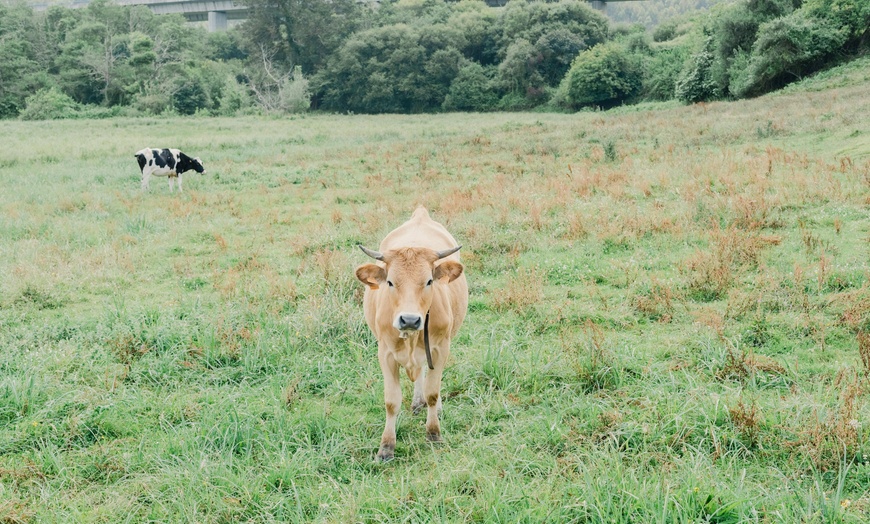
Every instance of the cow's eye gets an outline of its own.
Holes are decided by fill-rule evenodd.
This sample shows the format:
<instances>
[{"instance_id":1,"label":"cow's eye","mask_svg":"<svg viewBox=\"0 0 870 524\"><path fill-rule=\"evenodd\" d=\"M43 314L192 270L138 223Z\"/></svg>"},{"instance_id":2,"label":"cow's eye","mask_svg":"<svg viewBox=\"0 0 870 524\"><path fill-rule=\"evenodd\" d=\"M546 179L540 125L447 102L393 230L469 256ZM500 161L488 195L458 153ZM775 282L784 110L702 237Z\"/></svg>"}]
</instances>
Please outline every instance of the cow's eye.
<instances>
[{"instance_id":1,"label":"cow's eye","mask_svg":"<svg viewBox=\"0 0 870 524\"><path fill-rule=\"evenodd\" d=\"M394 287L394 284L390 281L388 280L387 282L389 287Z\"/></svg>"},{"instance_id":2,"label":"cow's eye","mask_svg":"<svg viewBox=\"0 0 870 524\"><path fill-rule=\"evenodd\" d=\"M429 286L431 286L433 284L433 280L431 279L429 279L426 285Z\"/></svg>"}]
</instances>

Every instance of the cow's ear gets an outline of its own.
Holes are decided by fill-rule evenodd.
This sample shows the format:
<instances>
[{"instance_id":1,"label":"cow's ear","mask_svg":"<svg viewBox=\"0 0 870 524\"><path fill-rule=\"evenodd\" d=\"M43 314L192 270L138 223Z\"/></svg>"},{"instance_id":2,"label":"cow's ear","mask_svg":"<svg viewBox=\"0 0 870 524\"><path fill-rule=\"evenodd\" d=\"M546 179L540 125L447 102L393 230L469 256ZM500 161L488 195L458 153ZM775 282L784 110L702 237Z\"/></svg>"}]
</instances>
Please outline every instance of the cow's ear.
<instances>
[{"instance_id":1,"label":"cow's ear","mask_svg":"<svg viewBox=\"0 0 870 524\"><path fill-rule=\"evenodd\" d=\"M462 264L453 260L446 260L435 268L433 274L434 278L442 283L447 283L451 282L460 276L464 269Z\"/></svg>"},{"instance_id":2,"label":"cow's ear","mask_svg":"<svg viewBox=\"0 0 870 524\"><path fill-rule=\"evenodd\" d=\"M386 280L386 273L383 267L373 264L365 264L358 267L355 272L357 278L364 284L373 290L377 290L382 283Z\"/></svg>"}]
</instances>

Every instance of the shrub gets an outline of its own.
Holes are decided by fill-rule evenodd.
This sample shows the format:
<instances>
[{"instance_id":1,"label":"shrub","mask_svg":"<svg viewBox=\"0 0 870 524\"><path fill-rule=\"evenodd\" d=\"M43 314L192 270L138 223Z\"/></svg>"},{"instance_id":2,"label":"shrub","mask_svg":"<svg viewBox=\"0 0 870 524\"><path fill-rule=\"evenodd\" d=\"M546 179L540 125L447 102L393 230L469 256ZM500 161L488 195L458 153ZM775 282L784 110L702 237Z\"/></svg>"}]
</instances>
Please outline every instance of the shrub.
<instances>
[{"instance_id":1,"label":"shrub","mask_svg":"<svg viewBox=\"0 0 870 524\"><path fill-rule=\"evenodd\" d=\"M53 119L76 118L79 107L78 104L70 97L56 88L52 87L47 89L43 89L28 97L25 102L25 109L21 112L20 117L23 120L48 120Z\"/></svg>"},{"instance_id":2,"label":"shrub","mask_svg":"<svg viewBox=\"0 0 870 524\"><path fill-rule=\"evenodd\" d=\"M675 97L683 102L694 103L711 99L716 95L715 84L711 77L711 67L714 61L714 55L712 51L713 37L707 36L703 48L692 56L687 67L676 81L675 88Z\"/></svg>"},{"instance_id":3,"label":"shrub","mask_svg":"<svg viewBox=\"0 0 870 524\"><path fill-rule=\"evenodd\" d=\"M657 48L652 55L645 59L644 76L643 80L642 97L647 100L669 100L674 98L676 84L688 55L688 51L686 47Z\"/></svg>"},{"instance_id":4,"label":"shrub","mask_svg":"<svg viewBox=\"0 0 870 524\"><path fill-rule=\"evenodd\" d=\"M673 21L669 21L659 25L653 30L652 37L654 42L665 42L674 39L677 35L677 24Z\"/></svg>"},{"instance_id":5,"label":"shrub","mask_svg":"<svg viewBox=\"0 0 870 524\"><path fill-rule=\"evenodd\" d=\"M540 64L538 68L541 75L549 85L555 85L562 79L576 56L588 47L585 41L581 36L560 28L542 35L534 45L540 56Z\"/></svg>"},{"instance_id":6,"label":"shrub","mask_svg":"<svg viewBox=\"0 0 870 524\"><path fill-rule=\"evenodd\" d=\"M493 67L486 68L475 62L466 62L460 69L456 77L451 84L442 106L445 111L490 111L498 104L498 97L492 83Z\"/></svg>"},{"instance_id":7,"label":"shrub","mask_svg":"<svg viewBox=\"0 0 870 524\"><path fill-rule=\"evenodd\" d=\"M279 109L284 112L289 113L296 113L305 111L310 108L311 100L311 96L309 84L309 80L304 77L302 73L301 68L297 66L294 70L292 75L285 78L279 91Z\"/></svg>"},{"instance_id":8,"label":"shrub","mask_svg":"<svg viewBox=\"0 0 870 524\"><path fill-rule=\"evenodd\" d=\"M538 66L544 58L535 47L528 40L518 39L507 48L505 57L498 67L498 77L505 90L516 93L522 92L529 86L539 87L543 85L543 79L538 71Z\"/></svg>"},{"instance_id":9,"label":"shrub","mask_svg":"<svg viewBox=\"0 0 870 524\"><path fill-rule=\"evenodd\" d=\"M230 116L234 115L245 109L250 107L252 103L250 95L247 88L236 80L236 78L230 75L225 79L225 83L219 105L219 112L221 115Z\"/></svg>"},{"instance_id":10,"label":"shrub","mask_svg":"<svg viewBox=\"0 0 870 524\"><path fill-rule=\"evenodd\" d=\"M585 105L613 106L626 100L638 93L642 84L642 70L639 58L620 44L610 42L598 45L578 55L564 79L564 93L568 106L575 109Z\"/></svg>"},{"instance_id":11,"label":"shrub","mask_svg":"<svg viewBox=\"0 0 870 524\"><path fill-rule=\"evenodd\" d=\"M254 94L257 105L266 112L275 113L296 113L310 109L311 97L309 80L302 75L301 68L297 66L291 74L279 76L270 71L266 78L259 81L251 80L250 86ZM237 86L229 90L230 98L227 102L230 109L234 103L241 109L246 101L246 91Z\"/></svg>"},{"instance_id":12,"label":"shrub","mask_svg":"<svg viewBox=\"0 0 870 524\"><path fill-rule=\"evenodd\" d=\"M752 10L752 6L747 3L735 3L721 11L713 22L711 31L714 41L711 48L714 56L709 75L715 86L716 95L736 94L730 88L732 81L732 67L735 54L748 52L753 46L759 25L766 19Z\"/></svg>"},{"instance_id":13,"label":"shrub","mask_svg":"<svg viewBox=\"0 0 870 524\"><path fill-rule=\"evenodd\" d=\"M524 111L533 108L537 103L537 101L528 97L521 93L515 92L510 92L501 97L495 109L502 111ZM546 93L540 92L542 96Z\"/></svg>"},{"instance_id":14,"label":"shrub","mask_svg":"<svg viewBox=\"0 0 870 524\"><path fill-rule=\"evenodd\" d=\"M814 19L823 19L831 22L834 26L845 30L847 42L866 46L870 45L870 3L865 0L806 0L801 10L804 11Z\"/></svg>"},{"instance_id":15,"label":"shrub","mask_svg":"<svg viewBox=\"0 0 870 524\"><path fill-rule=\"evenodd\" d=\"M208 96L201 83L193 79L187 79L181 86L172 96L172 107L179 113L185 115L191 115L200 109L207 108L209 103Z\"/></svg>"},{"instance_id":16,"label":"shrub","mask_svg":"<svg viewBox=\"0 0 870 524\"><path fill-rule=\"evenodd\" d=\"M157 115L161 114L172 107L172 104L170 96L164 93L156 92L151 93L141 94L135 98L134 106L138 111L150 114Z\"/></svg>"},{"instance_id":17,"label":"shrub","mask_svg":"<svg viewBox=\"0 0 870 524\"><path fill-rule=\"evenodd\" d=\"M434 33L401 24L362 31L352 36L344 44L329 60L327 67L318 74L317 81L324 108L374 113L397 112L417 112L441 108L450 85L460 66L461 56L455 49L446 46Z\"/></svg>"},{"instance_id":18,"label":"shrub","mask_svg":"<svg viewBox=\"0 0 870 524\"><path fill-rule=\"evenodd\" d=\"M735 52L731 60L727 74L728 78L727 90L731 95L736 97L745 92L750 80L750 52L741 51Z\"/></svg>"},{"instance_id":19,"label":"shrub","mask_svg":"<svg viewBox=\"0 0 870 524\"><path fill-rule=\"evenodd\" d=\"M750 96L760 94L780 87L820 68L826 59L841 49L848 37L848 28L838 26L830 20L815 18L803 11L798 11L790 15L775 19L762 25L759 29L759 35L753 47L746 77L737 94L741 96Z\"/></svg>"}]
</instances>

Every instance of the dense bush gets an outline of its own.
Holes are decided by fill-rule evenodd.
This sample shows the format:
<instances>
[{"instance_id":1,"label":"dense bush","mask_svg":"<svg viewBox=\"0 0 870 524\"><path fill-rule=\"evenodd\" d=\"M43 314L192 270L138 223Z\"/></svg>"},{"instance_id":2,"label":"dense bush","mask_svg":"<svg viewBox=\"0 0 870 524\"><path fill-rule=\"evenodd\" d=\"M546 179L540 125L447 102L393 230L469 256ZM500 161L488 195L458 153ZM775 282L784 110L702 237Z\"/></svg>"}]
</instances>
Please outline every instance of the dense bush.
<instances>
[{"instance_id":1,"label":"dense bush","mask_svg":"<svg viewBox=\"0 0 870 524\"><path fill-rule=\"evenodd\" d=\"M454 77L458 74L461 55L454 49L449 48L430 31L422 31L403 23L364 31L352 36L339 51L319 77L318 82L323 98L323 108L361 112L415 112L439 109Z\"/></svg>"},{"instance_id":2,"label":"dense bush","mask_svg":"<svg viewBox=\"0 0 870 524\"><path fill-rule=\"evenodd\" d=\"M653 40L656 42L663 42L671 40L677 36L677 25L675 21L670 21L661 24L654 28L652 35Z\"/></svg>"},{"instance_id":3,"label":"dense bush","mask_svg":"<svg viewBox=\"0 0 870 524\"><path fill-rule=\"evenodd\" d=\"M501 9L488 8L481 2L467 0L458 3L430 0L425 2L398 2L384 5L378 15L383 24L351 35L316 77L315 88L324 108L360 112L411 112L466 108L470 110L507 109L528 109L546 101L549 91L558 84L579 52L608 38L607 19L578 0L513 2Z\"/></svg>"},{"instance_id":4,"label":"dense bush","mask_svg":"<svg viewBox=\"0 0 870 524\"><path fill-rule=\"evenodd\" d=\"M488 111L494 109L498 103L498 95L493 85L493 77L495 73L493 66L485 67L475 62L467 61L461 67L456 77L451 84L443 104L443 109L450 111Z\"/></svg>"},{"instance_id":5,"label":"dense bush","mask_svg":"<svg viewBox=\"0 0 870 524\"><path fill-rule=\"evenodd\" d=\"M73 118L77 116L79 106L73 99L56 88L55 87L41 90L26 99L24 110L20 113L20 118L24 120L43 120Z\"/></svg>"},{"instance_id":6,"label":"dense bush","mask_svg":"<svg viewBox=\"0 0 870 524\"><path fill-rule=\"evenodd\" d=\"M870 2L859 0L748 0L728 5L716 11L701 26L705 36L703 43L693 54L677 84L676 94L678 99L688 102L718 98L753 96L765 93L820 70L844 57L857 53L867 43L870 24Z\"/></svg>"},{"instance_id":7,"label":"dense bush","mask_svg":"<svg viewBox=\"0 0 870 524\"><path fill-rule=\"evenodd\" d=\"M172 106L179 114L186 115L191 115L195 113L199 110L207 108L209 100L206 92L201 83L195 78L189 78L183 83L182 83L172 96Z\"/></svg>"},{"instance_id":8,"label":"dense bush","mask_svg":"<svg viewBox=\"0 0 870 524\"><path fill-rule=\"evenodd\" d=\"M669 100L675 98L676 85L688 56L688 50L685 46L677 45L667 45L670 43L654 47L649 55L644 57L643 78L643 84L641 96L644 100Z\"/></svg>"},{"instance_id":9,"label":"dense bush","mask_svg":"<svg viewBox=\"0 0 870 524\"><path fill-rule=\"evenodd\" d=\"M824 20L845 31L846 35L846 44L858 48L870 46L870 3L865 0L805 0L802 6L802 10L815 19Z\"/></svg>"},{"instance_id":10,"label":"dense bush","mask_svg":"<svg viewBox=\"0 0 870 524\"><path fill-rule=\"evenodd\" d=\"M604 43L582 53L575 59L563 82L566 101L569 107L576 108L587 105L595 105L609 107L626 101L638 93L642 85L642 71L640 59L620 43Z\"/></svg>"},{"instance_id":11,"label":"dense bush","mask_svg":"<svg viewBox=\"0 0 870 524\"><path fill-rule=\"evenodd\" d=\"M742 96L759 94L782 86L822 67L826 59L842 48L848 38L848 28L839 27L829 20L816 18L803 11L799 11L773 20L762 25L748 61L748 72L742 85L738 86L736 94Z\"/></svg>"},{"instance_id":12,"label":"dense bush","mask_svg":"<svg viewBox=\"0 0 870 524\"><path fill-rule=\"evenodd\" d=\"M712 79L711 72L715 57L712 50L713 44L713 36L708 34L704 47L692 55L685 68L675 83L675 99L690 103L708 100L716 97L716 86Z\"/></svg>"}]
</instances>

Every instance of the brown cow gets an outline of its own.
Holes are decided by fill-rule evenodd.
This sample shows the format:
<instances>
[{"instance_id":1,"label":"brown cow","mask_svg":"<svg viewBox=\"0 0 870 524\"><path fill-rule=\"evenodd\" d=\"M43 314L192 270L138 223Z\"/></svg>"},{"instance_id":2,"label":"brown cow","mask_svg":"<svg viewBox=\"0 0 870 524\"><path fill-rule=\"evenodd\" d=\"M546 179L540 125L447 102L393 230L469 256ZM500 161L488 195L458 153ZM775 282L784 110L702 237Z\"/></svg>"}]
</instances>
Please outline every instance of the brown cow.
<instances>
[{"instance_id":1,"label":"brown cow","mask_svg":"<svg viewBox=\"0 0 870 524\"><path fill-rule=\"evenodd\" d=\"M441 409L440 389L443 370L449 356L451 339L455 336L466 315L468 303L468 285L459 258L457 242L441 224L432 220L425 208L419 207L408 221L389 233L381 243L379 253L359 246L366 254L378 260L377 264L364 264L356 269L356 277L367 286L363 301L366 321L378 341L378 356L384 379L386 421L377 460L386 461L393 459L396 440L396 420L403 399L399 381L399 365L404 368L409 379L415 383L412 407L415 411L427 405L427 439L433 442L442 441L438 416ZM423 379L417 380L427 362L424 335L428 331L431 359Z\"/></svg>"}]
</instances>

